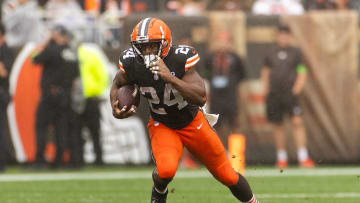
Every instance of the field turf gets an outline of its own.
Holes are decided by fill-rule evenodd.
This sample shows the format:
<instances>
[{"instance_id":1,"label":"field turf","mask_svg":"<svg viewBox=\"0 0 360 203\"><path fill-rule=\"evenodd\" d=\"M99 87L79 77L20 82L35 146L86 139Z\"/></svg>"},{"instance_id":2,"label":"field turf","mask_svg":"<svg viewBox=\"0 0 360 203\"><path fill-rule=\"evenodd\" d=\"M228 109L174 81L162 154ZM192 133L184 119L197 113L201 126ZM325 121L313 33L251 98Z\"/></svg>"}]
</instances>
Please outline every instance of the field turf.
<instances>
[{"instance_id":1,"label":"field turf","mask_svg":"<svg viewBox=\"0 0 360 203\"><path fill-rule=\"evenodd\" d=\"M93 168L89 167L79 171L62 170L54 171L47 170L43 171L27 171L20 168L12 167L5 173L0 174L0 203L149 203L152 183L151 176L152 168L148 167L135 168L121 167L109 167ZM283 171L268 167L252 167L247 169L245 175L261 203L360 203L360 167L319 167L315 169L306 169L290 168ZM169 188L168 203L233 203L238 202L231 194L229 190L216 181L205 169L193 170L179 170Z\"/></svg>"}]
</instances>

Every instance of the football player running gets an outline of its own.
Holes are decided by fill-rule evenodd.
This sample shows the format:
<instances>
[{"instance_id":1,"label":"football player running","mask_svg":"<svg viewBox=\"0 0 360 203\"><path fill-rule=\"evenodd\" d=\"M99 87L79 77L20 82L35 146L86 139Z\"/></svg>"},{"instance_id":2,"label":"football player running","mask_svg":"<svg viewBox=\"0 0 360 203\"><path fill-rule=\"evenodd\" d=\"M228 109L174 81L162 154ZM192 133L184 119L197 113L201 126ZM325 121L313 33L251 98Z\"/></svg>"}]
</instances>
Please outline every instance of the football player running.
<instances>
[{"instance_id":1,"label":"football player running","mask_svg":"<svg viewBox=\"0 0 360 203\"><path fill-rule=\"evenodd\" d=\"M166 203L168 191L167 186L175 175L184 146L196 157L202 162L216 179L228 187L234 196L242 202L258 203L246 179L234 171L228 159L224 148L216 133L210 125L200 107L206 103L206 94L204 81L194 68L200 59L198 54L194 48L189 46L178 46L172 45L171 31L163 21L157 18L145 18L136 25L131 35L131 47L122 53L119 60L119 70L113 81L110 94L111 103L114 117L121 119L129 117L135 113L137 107L133 106L128 110L126 106L120 109L116 95L117 90L124 85L131 84L137 85L142 95L148 100L151 114L148 124L148 129L152 147L153 158L156 165L152 175L154 184L152 190L151 203Z\"/></svg>"}]
</instances>

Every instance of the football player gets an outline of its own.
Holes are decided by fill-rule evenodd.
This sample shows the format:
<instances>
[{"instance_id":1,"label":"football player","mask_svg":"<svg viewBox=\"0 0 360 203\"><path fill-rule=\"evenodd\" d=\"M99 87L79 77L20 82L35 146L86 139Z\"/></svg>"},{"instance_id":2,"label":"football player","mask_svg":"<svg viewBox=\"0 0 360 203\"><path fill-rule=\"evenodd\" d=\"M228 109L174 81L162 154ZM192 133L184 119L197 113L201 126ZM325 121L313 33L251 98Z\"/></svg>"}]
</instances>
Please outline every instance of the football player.
<instances>
[{"instance_id":1,"label":"football player","mask_svg":"<svg viewBox=\"0 0 360 203\"><path fill-rule=\"evenodd\" d=\"M172 45L171 31L163 21L157 18L145 18L136 25L131 35L131 47L122 53L119 60L119 70L113 81L110 94L111 103L114 117L121 119L126 118L134 114L137 106L132 106L128 111L126 106L121 109L119 108L116 93L119 88L128 84L136 84L142 94L149 103L151 117L148 123L148 127L152 148L153 158L156 165L152 175L154 185L152 189L151 203L166 203L168 191L167 186L174 177L178 167L179 160L185 147L204 164L214 177L223 184L227 186L235 197L242 202L258 203L246 179L234 171L228 159L222 143L204 115L200 107L206 103L206 95L204 82L194 67L200 59L198 54L194 48L189 46L178 46Z\"/></svg>"}]
</instances>

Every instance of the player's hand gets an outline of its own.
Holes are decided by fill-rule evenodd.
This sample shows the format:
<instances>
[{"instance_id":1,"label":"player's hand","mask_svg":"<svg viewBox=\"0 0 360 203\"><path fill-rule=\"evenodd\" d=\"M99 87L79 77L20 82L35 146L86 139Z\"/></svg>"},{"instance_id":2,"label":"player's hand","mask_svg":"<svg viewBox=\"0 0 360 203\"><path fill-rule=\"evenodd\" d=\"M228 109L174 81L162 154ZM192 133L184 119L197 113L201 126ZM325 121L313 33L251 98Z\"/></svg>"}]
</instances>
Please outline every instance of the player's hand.
<instances>
[{"instance_id":1,"label":"player's hand","mask_svg":"<svg viewBox=\"0 0 360 203\"><path fill-rule=\"evenodd\" d=\"M173 78L174 77L171 73L169 69L164 62L160 57L156 56L157 60L153 62L150 63L150 70L153 74L157 74L158 75L166 82L170 82Z\"/></svg>"},{"instance_id":2,"label":"player's hand","mask_svg":"<svg viewBox=\"0 0 360 203\"><path fill-rule=\"evenodd\" d=\"M8 72L3 63L1 61L0 64L0 78L6 78L8 76Z\"/></svg>"},{"instance_id":3,"label":"player's hand","mask_svg":"<svg viewBox=\"0 0 360 203\"><path fill-rule=\"evenodd\" d=\"M127 118L131 116L135 113L136 113L136 106L134 105L133 104L129 110L127 110L127 106L124 106L121 110L118 105L119 104L119 100L114 100L116 101L112 102L112 112L114 117L120 119L122 119Z\"/></svg>"}]
</instances>

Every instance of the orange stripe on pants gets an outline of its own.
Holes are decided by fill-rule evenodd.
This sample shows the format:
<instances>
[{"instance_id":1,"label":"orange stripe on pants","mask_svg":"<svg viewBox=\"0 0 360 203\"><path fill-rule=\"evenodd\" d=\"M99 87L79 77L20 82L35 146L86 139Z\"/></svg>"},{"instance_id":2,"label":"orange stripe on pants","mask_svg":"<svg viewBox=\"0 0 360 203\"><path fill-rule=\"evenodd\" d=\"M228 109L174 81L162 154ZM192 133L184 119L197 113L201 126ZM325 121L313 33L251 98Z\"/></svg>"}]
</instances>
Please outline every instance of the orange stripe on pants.
<instances>
[{"instance_id":1,"label":"orange stripe on pants","mask_svg":"<svg viewBox=\"0 0 360 203\"><path fill-rule=\"evenodd\" d=\"M161 178L170 178L174 177L183 151L184 146L205 165L215 178L227 186L235 185L239 177L238 176L233 169L226 155L224 147L221 142L216 133L209 124L201 111L199 111L197 115L189 125L180 130L171 129L162 124L150 119L148 124L149 134L151 142L153 155L155 160L158 173Z\"/></svg>"}]
</instances>

